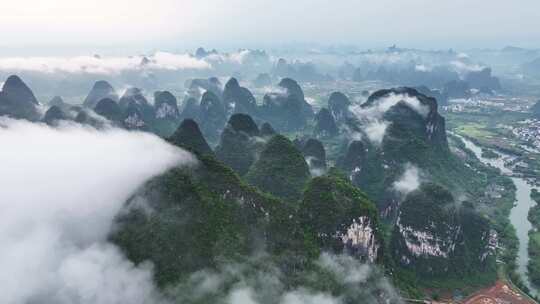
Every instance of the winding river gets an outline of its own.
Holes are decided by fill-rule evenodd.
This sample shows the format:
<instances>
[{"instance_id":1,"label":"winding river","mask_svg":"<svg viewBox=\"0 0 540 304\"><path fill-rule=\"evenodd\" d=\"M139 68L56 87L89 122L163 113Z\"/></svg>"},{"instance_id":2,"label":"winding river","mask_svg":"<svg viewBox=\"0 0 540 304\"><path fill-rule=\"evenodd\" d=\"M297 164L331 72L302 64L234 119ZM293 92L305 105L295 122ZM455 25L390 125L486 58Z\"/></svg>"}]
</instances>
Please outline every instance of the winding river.
<instances>
[{"instance_id":1,"label":"winding river","mask_svg":"<svg viewBox=\"0 0 540 304\"><path fill-rule=\"evenodd\" d=\"M519 248L517 260L518 268L518 272L526 285L534 296L539 295L539 290L532 285L527 274L527 264L529 259L528 248L528 243L529 239L528 232L532 229L532 225L527 218L529 209L535 205L535 201L530 198L530 192L534 187L528 184L526 180L518 177L511 177L516 187L516 203L511 211L510 218L511 223L515 227L517 236L519 240ZM482 153L481 148L471 141L461 136L457 136L464 142L466 147L472 151L482 163L491 165L500 169L503 174L512 175L512 170L505 167L503 159L510 156L497 152L501 157L494 159L489 159L482 157Z\"/></svg>"}]
</instances>

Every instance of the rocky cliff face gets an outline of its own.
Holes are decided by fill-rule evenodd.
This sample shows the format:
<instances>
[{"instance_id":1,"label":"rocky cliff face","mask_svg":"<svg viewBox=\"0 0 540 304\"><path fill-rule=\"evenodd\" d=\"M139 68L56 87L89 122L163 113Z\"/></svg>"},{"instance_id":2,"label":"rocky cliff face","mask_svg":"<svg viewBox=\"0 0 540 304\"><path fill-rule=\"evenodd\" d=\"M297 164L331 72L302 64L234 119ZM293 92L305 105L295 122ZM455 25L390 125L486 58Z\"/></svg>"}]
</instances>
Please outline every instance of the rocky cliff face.
<instances>
[{"instance_id":1,"label":"rocky cliff face","mask_svg":"<svg viewBox=\"0 0 540 304\"><path fill-rule=\"evenodd\" d=\"M393 184L399 177L405 165L411 164L421 169L423 173L435 182L442 184L453 191L469 190L470 186L463 180L458 177L474 173L450 152L445 129L445 119L438 112L436 99L426 96L411 88L395 88L375 92L360 106L353 105L349 107L350 119L346 121L347 131L351 140L348 148L343 149L336 164L340 168L350 177L354 184L368 193L377 203L381 211L395 210L396 197L392 192ZM395 220L396 212L385 212Z\"/></svg>"},{"instance_id":2,"label":"rocky cliff face","mask_svg":"<svg viewBox=\"0 0 540 304\"><path fill-rule=\"evenodd\" d=\"M150 126L153 122L155 118L155 111L146 98L143 94L141 90L137 88L129 88L120 99L118 103L121 109L126 112L126 117L130 116L134 117L136 112L138 116L136 120L141 120L145 125ZM130 124L131 126L140 125L142 122L137 121L133 118ZM128 114L127 112L131 112Z\"/></svg>"},{"instance_id":3,"label":"rocky cliff face","mask_svg":"<svg viewBox=\"0 0 540 304\"><path fill-rule=\"evenodd\" d=\"M123 124L126 129L135 130L142 130L144 131L149 130L149 125L145 122L144 117L137 106L132 103L130 103L125 112L123 119Z\"/></svg>"},{"instance_id":4,"label":"rocky cliff face","mask_svg":"<svg viewBox=\"0 0 540 304\"><path fill-rule=\"evenodd\" d=\"M240 86L238 82L235 78L231 78L226 84L223 93L223 102L226 109L229 114L234 113L240 113L252 115L257 115L257 106L256 99L248 89Z\"/></svg>"},{"instance_id":5,"label":"rocky cliff face","mask_svg":"<svg viewBox=\"0 0 540 304\"><path fill-rule=\"evenodd\" d=\"M377 212L375 207L362 192L355 188L347 181L335 176L326 175L312 179L307 187L298 212L299 220L307 237L312 237L321 249L337 252L346 252L367 261L374 262L381 258L382 244L382 236L379 229Z\"/></svg>"},{"instance_id":6,"label":"rocky cliff face","mask_svg":"<svg viewBox=\"0 0 540 304\"><path fill-rule=\"evenodd\" d=\"M156 115L156 119L165 120L177 120L180 115L177 103L176 97L168 91L159 91L154 93L154 106Z\"/></svg>"},{"instance_id":7,"label":"rocky cliff face","mask_svg":"<svg viewBox=\"0 0 540 304\"><path fill-rule=\"evenodd\" d=\"M353 219L353 223L348 227L346 232L339 235L347 251L354 255L363 257L368 261L372 263L376 262L379 255L379 251L381 247L380 240L377 239L376 232L376 228L370 217L366 216L362 216L356 219Z\"/></svg>"},{"instance_id":8,"label":"rocky cliff face","mask_svg":"<svg viewBox=\"0 0 540 304\"><path fill-rule=\"evenodd\" d=\"M334 118L337 122L342 123L346 120L349 110L349 106L352 104L347 96L340 92L333 92L330 96L328 102L328 108Z\"/></svg>"},{"instance_id":9,"label":"rocky cliff face","mask_svg":"<svg viewBox=\"0 0 540 304\"><path fill-rule=\"evenodd\" d=\"M484 271L494 267L494 260L487 258L494 255L494 243L496 239L488 222L472 209L463 206L458 207L451 194L442 187L432 184L424 184L417 190L409 194L406 199L399 207L399 212L393 233L391 245L393 259L400 265L405 268L414 270L417 274L432 276L449 276L474 273L476 271ZM466 268L457 268L452 265L461 265Z\"/></svg>"}]
</instances>

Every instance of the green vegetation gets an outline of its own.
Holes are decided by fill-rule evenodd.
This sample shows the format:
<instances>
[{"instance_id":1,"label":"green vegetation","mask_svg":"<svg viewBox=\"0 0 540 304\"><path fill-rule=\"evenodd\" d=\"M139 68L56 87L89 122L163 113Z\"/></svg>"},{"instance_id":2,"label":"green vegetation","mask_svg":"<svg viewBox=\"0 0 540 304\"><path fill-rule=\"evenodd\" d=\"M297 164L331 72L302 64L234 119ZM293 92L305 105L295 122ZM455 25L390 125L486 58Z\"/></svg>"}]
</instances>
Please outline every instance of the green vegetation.
<instances>
[{"instance_id":1,"label":"green vegetation","mask_svg":"<svg viewBox=\"0 0 540 304\"><path fill-rule=\"evenodd\" d=\"M335 228L343 229L361 216L368 218L375 235L374 242L382 243L377 212L374 206L363 193L332 171L332 175L316 178L310 182L301 205L284 202L245 184L234 171L209 155L199 155L200 165L195 168L176 168L150 181L132 198L127 202L127 211L117 218L117 228L109 238L122 249L130 260L137 264L150 260L154 264L156 281L161 288L174 287L175 295L190 303L216 303L240 281L255 284L253 288L268 286L268 278L281 285L265 289L258 294L272 293L275 297L285 291L301 287L342 297L349 302L359 298L373 300L387 292L381 272L375 269L369 270L356 259L346 255L329 255L322 252L329 251L338 254L344 251L343 244L340 249L337 242L321 242L318 228L330 232ZM192 291L206 274L220 277L219 287L200 294ZM348 278L360 271L366 271L366 278L353 284ZM394 295L386 294L387 299ZM364 284L370 287L361 288Z\"/></svg>"},{"instance_id":2,"label":"green vegetation","mask_svg":"<svg viewBox=\"0 0 540 304\"><path fill-rule=\"evenodd\" d=\"M528 215L528 219L533 226L533 230L529 231L529 241L528 245L529 261L527 267L528 271L528 275L531 281L536 285L540 286L540 231L538 231L540 227L540 193L537 189L533 189L530 194L531 198L536 202L536 205L532 207L529 211Z\"/></svg>"},{"instance_id":3,"label":"green vegetation","mask_svg":"<svg viewBox=\"0 0 540 304\"><path fill-rule=\"evenodd\" d=\"M300 200L302 192L310 176L309 168L301 152L296 149L291 141L282 135L276 135L269 141L264 149L261 153L259 159L252 166L246 176L246 181L262 190L281 198L292 201Z\"/></svg>"},{"instance_id":4,"label":"green vegetation","mask_svg":"<svg viewBox=\"0 0 540 304\"><path fill-rule=\"evenodd\" d=\"M257 126L250 116L243 114L234 114L230 119L221 136L220 142L215 151L217 158L224 163L229 166L239 174L242 175L246 174L250 167L256 159L257 153L264 148L264 142L256 139L255 136L259 136L259 130Z\"/></svg>"},{"instance_id":5,"label":"green vegetation","mask_svg":"<svg viewBox=\"0 0 540 304\"><path fill-rule=\"evenodd\" d=\"M365 194L350 184L350 182L338 176L321 176L311 180L307 187L302 201L299 206L298 217L308 242L315 242L320 250L330 250L334 252L342 252L344 248L344 244L340 237L336 237L336 233L343 235L347 233L347 229L354 223L364 217L371 222L365 225L374 230L373 240L382 240L382 236L379 227L377 211L373 203L369 200ZM379 248L375 252L378 258L383 256L379 252L381 244L372 243L359 245L360 248L353 248L364 252L373 248L366 248L369 246L375 246Z\"/></svg>"},{"instance_id":6,"label":"green vegetation","mask_svg":"<svg viewBox=\"0 0 540 304\"><path fill-rule=\"evenodd\" d=\"M173 144L191 151L202 155L206 154L213 155L213 151L208 144L195 121L191 119L185 119L174 133L168 140Z\"/></svg>"},{"instance_id":7,"label":"green vegetation","mask_svg":"<svg viewBox=\"0 0 540 304\"><path fill-rule=\"evenodd\" d=\"M482 152L481 156L484 158L491 159L495 159L499 158L499 155L492 150L491 149L483 148L482 147Z\"/></svg>"}]
</instances>

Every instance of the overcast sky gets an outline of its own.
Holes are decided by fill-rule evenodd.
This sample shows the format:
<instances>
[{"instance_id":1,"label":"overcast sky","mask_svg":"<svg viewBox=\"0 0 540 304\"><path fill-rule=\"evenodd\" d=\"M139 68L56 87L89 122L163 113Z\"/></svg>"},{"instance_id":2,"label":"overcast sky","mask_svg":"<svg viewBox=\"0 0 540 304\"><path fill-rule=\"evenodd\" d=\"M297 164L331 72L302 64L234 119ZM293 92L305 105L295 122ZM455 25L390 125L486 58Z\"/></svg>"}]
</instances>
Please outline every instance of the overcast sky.
<instances>
[{"instance_id":1,"label":"overcast sky","mask_svg":"<svg viewBox=\"0 0 540 304\"><path fill-rule=\"evenodd\" d=\"M200 45L219 48L258 47L276 46L291 43L351 44L366 48L381 47L396 43L403 47L437 48L500 47L511 44L526 47L540 47L540 0L381 0L131 0L1 0L0 5L0 48L5 52L18 52L37 55L48 52L65 52L95 51L107 49L119 52L148 51L156 49L183 50Z\"/></svg>"}]
</instances>

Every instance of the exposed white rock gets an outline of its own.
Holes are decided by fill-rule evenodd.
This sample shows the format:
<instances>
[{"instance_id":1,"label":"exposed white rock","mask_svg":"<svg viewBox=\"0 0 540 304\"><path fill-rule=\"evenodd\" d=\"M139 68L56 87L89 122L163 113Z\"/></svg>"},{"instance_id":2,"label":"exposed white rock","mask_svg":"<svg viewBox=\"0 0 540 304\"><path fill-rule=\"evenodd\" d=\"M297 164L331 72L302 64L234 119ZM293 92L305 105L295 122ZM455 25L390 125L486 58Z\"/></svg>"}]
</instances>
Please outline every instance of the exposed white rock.
<instances>
[{"instance_id":1,"label":"exposed white rock","mask_svg":"<svg viewBox=\"0 0 540 304\"><path fill-rule=\"evenodd\" d=\"M178 113L174 107L167 103L162 103L159 107L156 112L156 117L159 119L169 118L173 118L174 119L178 117Z\"/></svg>"},{"instance_id":2,"label":"exposed white rock","mask_svg":"<svg viewBox=\"0 0 540 304\"><path fill-rule=\"evenodd\" d=\"M144 121L140 118L138 114L134 113L130 115L124 120L124 121L127 128L134 128L132 129L144 127L145 125Z\"/></svg>"},{"instance_id":3,"label":"exposed white rock","mask_svg":"<svg viewBox=\"0 0 540 304\"><path fill-rule=\"evenodd\" d=\"M498 235L496 231L492 229L482 237L482 240L485 241L487 237L487 243L486 250L481 254L480 259L482 262L486 260L487 257L491 255L495 255L497 247L498 247Z\"/></svg>"},{"instance_id":4,"label":"exposed white rock","mask_svg":"<svg viewBox=\"0 0 540 304\"><path fill-rule=\"evenodd\" d=\"M380 246L375 237L375 233L370 218L366 216L362 216L357 219L354 219L352 224L347 229L346 233L339 235L344 245L361 255L366 257L368 261L373 262L377 259L377 254Z\"/></svg>"},{"instance_id":5,"label":"exposed white rock","mask_svg":"<svg viewBox=\"0 0 540 304\"><path fill-rule=\"evenodd\" d=\"M403 225L400 221L400 217L399 215L396 224L408 250L412 255L418 257L422 256L441 257L448 258L450 254L454 251L457 237L460 231L460 227L448 227L450 238L443 239L426 230L417 230L412 227ZM434 228L437 224L432 223L430 228Z\"/></svg>"}]
</instances>

